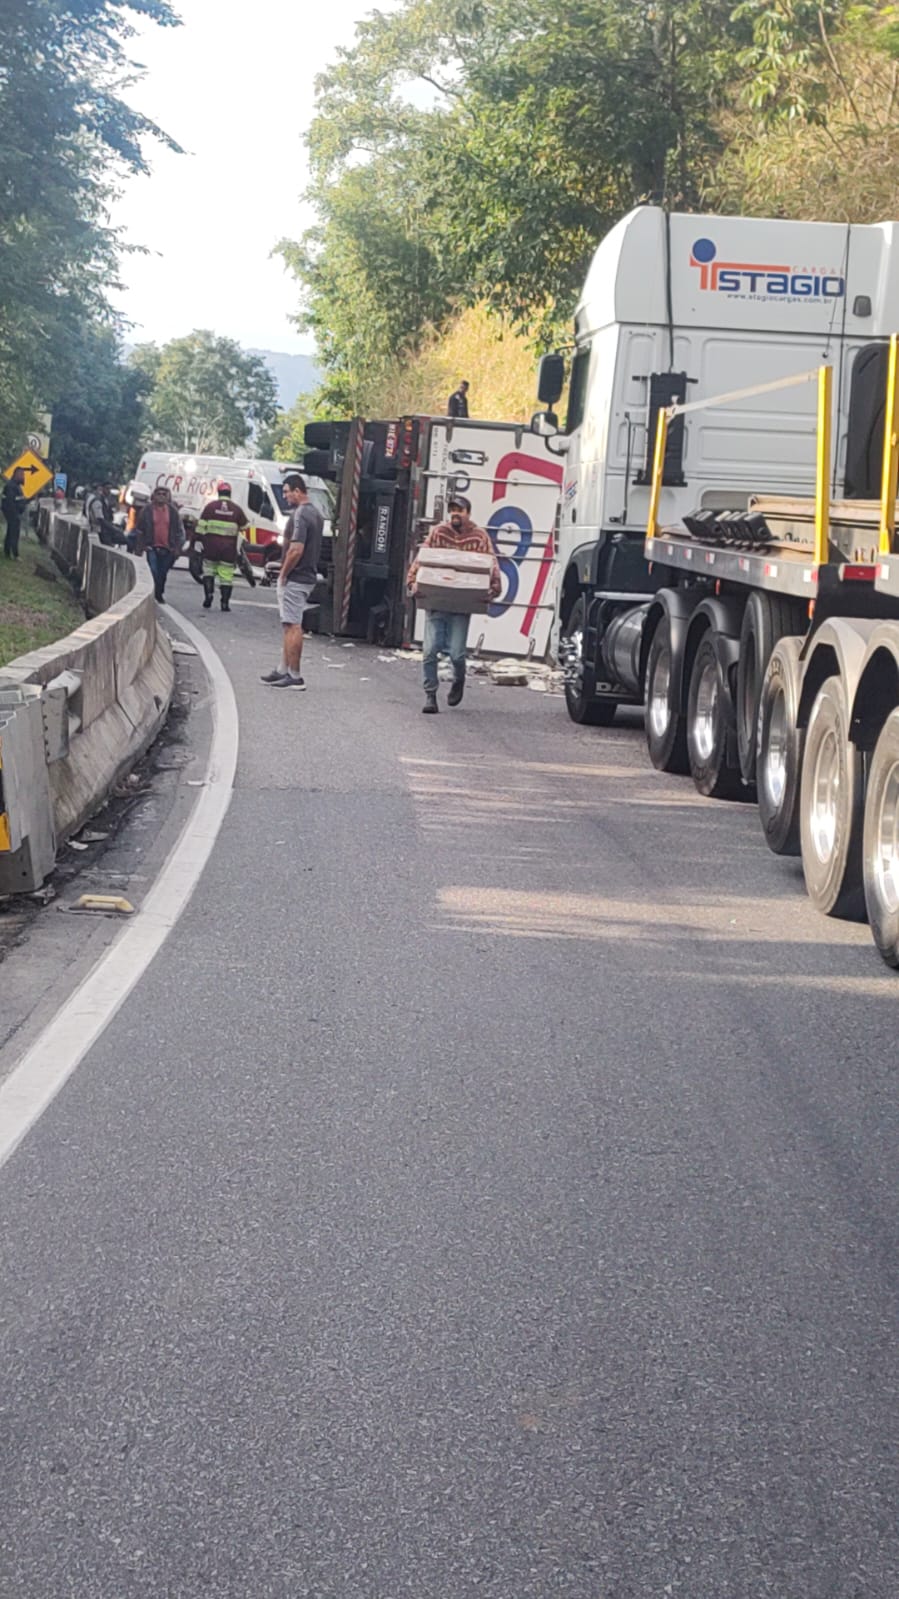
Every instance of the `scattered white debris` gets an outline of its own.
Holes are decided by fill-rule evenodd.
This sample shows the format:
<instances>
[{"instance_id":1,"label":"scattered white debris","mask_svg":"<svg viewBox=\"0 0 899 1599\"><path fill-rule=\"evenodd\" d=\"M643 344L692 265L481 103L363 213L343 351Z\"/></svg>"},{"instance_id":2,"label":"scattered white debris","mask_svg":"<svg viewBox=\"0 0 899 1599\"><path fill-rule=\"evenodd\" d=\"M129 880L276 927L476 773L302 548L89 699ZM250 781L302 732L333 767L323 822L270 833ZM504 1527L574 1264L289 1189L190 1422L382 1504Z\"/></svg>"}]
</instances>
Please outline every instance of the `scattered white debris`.
<instances>
[{"instance_id":1,"label":"scattered white debris","mask_svg":"<svg viewBox=\"0 0 899 1599\"><path fill-rule=\"evenodd\" d=\"M492 682L502 686L528 686L529 676L526 665L511 658L507 658L492 663L489 669L489 676Z\"/></svg>"},{"instance_id":2,"label":"scattered white debris","mask_svg":"<svg viewBox=\"0 0 899 1599\"><path fill-rule=\"evenodd\" d=\"M73 850L78 851L86 851L89 847L87 843L72 839L68 840L68 847Z\"/></svg>"},{"instance_id":3,"label":"scattered white debris","mask_svg":"<svg viewBox=\"0 0 899 1599\"><path fill-rule=\"evenodd\" d=\"M105 831L84 830L80 835L80 839L86 844L98 842L105 840L109 837L109 833Z\"/></svg>"},{"instance_id":4,"label":"scattered white debris","mask_svg":"<svg viewBox=\"0 0 899 1599\"><path fill-rule=\"evenodd\" d=\"M181 655L196 656L198 652L194 647L185 642L170 636L170 642L173 653Z\"/></svg>"}]
</instances>

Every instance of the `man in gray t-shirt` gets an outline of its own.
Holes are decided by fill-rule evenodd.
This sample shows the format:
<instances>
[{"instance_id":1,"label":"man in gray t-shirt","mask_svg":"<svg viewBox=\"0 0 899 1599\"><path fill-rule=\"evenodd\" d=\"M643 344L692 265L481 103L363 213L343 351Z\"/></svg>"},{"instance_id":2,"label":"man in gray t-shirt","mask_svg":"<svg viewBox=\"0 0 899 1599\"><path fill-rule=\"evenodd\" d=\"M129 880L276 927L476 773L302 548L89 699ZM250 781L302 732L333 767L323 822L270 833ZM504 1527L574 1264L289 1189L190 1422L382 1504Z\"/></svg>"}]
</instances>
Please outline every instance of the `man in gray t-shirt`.
<instances>
[{"instance_id":1,"label":"man in gray t-shirt","mask_svg":"<svg viewBox=\"0 0 899 1599\"><path fill-rule=\"evenodd\" d=\"M285 581L302 584L311 590L317 581L318 567L321 551L324 521L320 512L314 504L307 499L291 510L285 541L285 553L289 553L292 546L299 545L303 551L295 565L289 568Z\"/></svg>"},{"instance_id":2,"label":"man in gray t-shirt","mask_svg":"<svg viewBox=\"0 0 899 1599\"><path fill-rule=\"evenodd\" d=\"M311 593L317 579L323 532L323 516L308 499L305 480L297 473L290 473L284 478L283 489L289 512L284 539L284 551L278 581L278 602L283 642L283 663L281 667L263 676L263 681L274 687L304 689L305 684L300 672L304 637L303 621Z\"/></svg>"}]
</instances>

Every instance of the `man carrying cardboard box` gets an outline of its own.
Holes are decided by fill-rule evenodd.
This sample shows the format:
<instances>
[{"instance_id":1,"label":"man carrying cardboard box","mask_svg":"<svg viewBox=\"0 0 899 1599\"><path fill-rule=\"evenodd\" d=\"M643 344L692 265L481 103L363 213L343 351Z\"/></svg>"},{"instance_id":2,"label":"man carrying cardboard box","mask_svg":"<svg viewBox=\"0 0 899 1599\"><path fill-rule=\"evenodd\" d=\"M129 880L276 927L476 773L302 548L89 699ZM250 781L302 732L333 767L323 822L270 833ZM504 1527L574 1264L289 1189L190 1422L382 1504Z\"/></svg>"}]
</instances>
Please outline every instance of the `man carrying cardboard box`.
<instances>
[{"instance_id":1,"label":"man carrying cardboard box","mask_svg":"<svg viewBox=\"0 0 899 1599\"><path fill-rule=\"evenodd\" d=\"M461 495L454 495L448 506L449 521L437 524L425 538L410 568L407 581L426 613L423 649L424 714L437 714L438 654L448 653L453 667L453 682L447 698L450 707L458 706L464 694L467 639L470 615L485 608L501 591L501 573L489 535L471 521L471 503ZM427 552L448 552L429 557Z\"/></svg>"}]
</instances>

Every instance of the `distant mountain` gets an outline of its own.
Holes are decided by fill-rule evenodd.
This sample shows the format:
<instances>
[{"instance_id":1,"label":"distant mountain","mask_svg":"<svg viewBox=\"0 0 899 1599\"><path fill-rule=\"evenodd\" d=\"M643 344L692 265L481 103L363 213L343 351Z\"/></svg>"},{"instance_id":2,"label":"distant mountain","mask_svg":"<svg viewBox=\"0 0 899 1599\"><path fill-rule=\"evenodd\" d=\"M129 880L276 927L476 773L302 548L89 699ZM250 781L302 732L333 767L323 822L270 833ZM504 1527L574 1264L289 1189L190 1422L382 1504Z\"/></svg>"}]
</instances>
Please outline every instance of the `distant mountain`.
<instances>
[{"instance_id":1,"label":"distant mountain","mask_svg":"<svg viewBox=\"0 0 899 1599\"><path fill-rule=\"evenodd\" d=\"M292 354L255 348L247 352L264 359L278 384L280 405L283 410L289 410L299 395L311 393L317 388L321 378L320 372L311 357L301 354Z\"/></svg>"}]
</instances>

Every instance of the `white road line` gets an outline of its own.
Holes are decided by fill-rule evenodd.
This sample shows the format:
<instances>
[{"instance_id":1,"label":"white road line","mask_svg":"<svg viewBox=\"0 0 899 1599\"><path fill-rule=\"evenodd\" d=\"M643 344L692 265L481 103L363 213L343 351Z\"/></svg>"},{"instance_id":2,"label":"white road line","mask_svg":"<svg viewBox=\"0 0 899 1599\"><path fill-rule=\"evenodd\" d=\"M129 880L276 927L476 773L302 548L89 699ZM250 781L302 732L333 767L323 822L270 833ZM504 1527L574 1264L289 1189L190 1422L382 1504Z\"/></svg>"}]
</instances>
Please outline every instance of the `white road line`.
<instances>
[{"instance_id":1,"label":"white road line","mask_svg":"<svg viewBox=\"0 0 899 1599\"><path fill-rule=\"evenodd\" d=\"M231 683L219 656L202 632L171 607L171 613L200 656L212 686L213 735L204 786L155 883L140 908L0 1086L0 1167L9 1158L109 1023L165 941L188 902L214 846L231 800L237 761L239 729L237 707Z\"/></svg>"}]
</instances>

